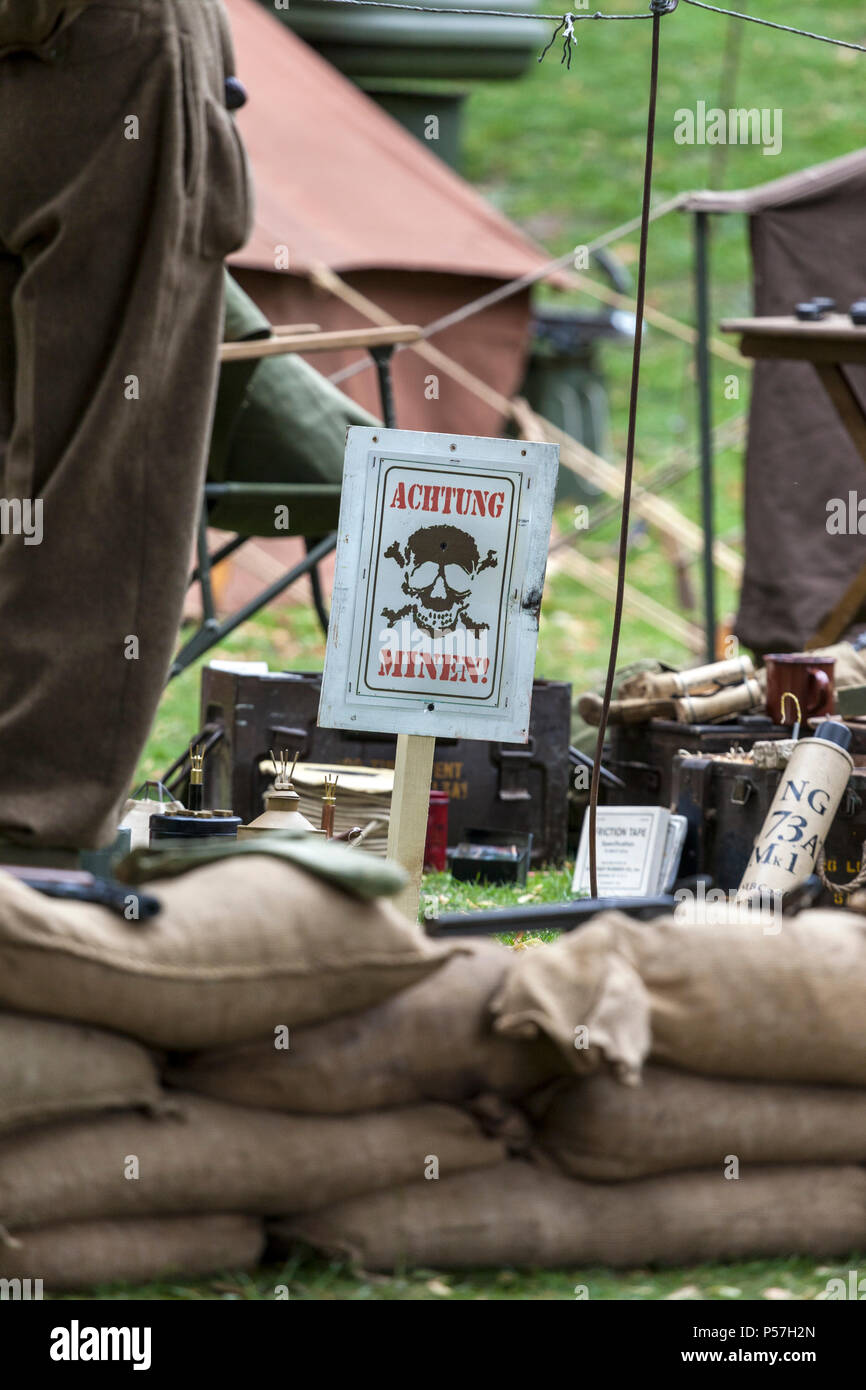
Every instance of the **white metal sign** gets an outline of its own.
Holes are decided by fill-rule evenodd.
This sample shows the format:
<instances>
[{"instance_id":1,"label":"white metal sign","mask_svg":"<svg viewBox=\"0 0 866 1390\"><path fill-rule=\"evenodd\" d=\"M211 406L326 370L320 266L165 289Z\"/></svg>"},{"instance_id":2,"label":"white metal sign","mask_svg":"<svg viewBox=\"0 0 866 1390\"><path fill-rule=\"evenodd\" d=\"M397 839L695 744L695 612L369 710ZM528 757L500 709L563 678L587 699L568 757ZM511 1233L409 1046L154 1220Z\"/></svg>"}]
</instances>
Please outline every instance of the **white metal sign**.
<instances>
[{"instance_id":1,"label":"white metal sign","mask_svg":"<svg viewBox=\"0 0 866 1390\"><path fill-rule=\"evenodd\" d=\"M538 623L558 464L557 445L354 426L347 438L332 609L319 713L320 727L526 742Z\"/></svg>"}]
</instances>

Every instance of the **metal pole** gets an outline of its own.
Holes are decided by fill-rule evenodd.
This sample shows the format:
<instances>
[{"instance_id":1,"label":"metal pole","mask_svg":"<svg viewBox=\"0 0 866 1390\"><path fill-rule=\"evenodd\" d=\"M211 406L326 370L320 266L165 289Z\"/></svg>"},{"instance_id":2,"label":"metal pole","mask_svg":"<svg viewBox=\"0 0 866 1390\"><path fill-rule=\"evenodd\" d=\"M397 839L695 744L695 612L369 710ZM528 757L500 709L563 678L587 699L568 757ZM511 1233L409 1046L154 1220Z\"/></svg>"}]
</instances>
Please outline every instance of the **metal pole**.
<instances>
[{"instance_id":1,"label":"metal pole","mask_svg":"<svg viewBox=\"0 0 866 1390\"><path fill-rule=\"evenodd\" d=\"M379 382L383 419L386 428L394 428L396 424L396 419L391 372L391 361L394 349L393 345L385 345L367 349L374 361Z\"/></svg>"},{"instance_id":2,"label":"metal pole","mask_svg":"<svg viewBox=\"0 0 866 1390\"><path fill-rule=\"evenodd\" d=\"M435 937L466 936L480 936L516 932L550 930L569 932L583 925L599 913L613 910L622 911L639 920L650 920L661 915L671 915L677 903L673 896L659 895L645 898L623 898L619 897L573 900L567 903L548 903L525 907L519 906L466 913L451 913L427 919L424 924L427 935Z\"/></svg>"},{"instance_id":3,"label":"metal pole","mask_svg":"<svg viewBox=\"0 0 866 1390\"><path fill-rule=\"evenodd\" d=\"M714 559L713 455L710 364L708 347L709 323L708 243L709 237L708 213L698 211L695 215L695 254L694 269L697 330L696 356L698 395L701 481L701 503L704 544L703 558L706 644L707 660L712 663L716 658L716 609Z\"/></svg>"}]
</instances>

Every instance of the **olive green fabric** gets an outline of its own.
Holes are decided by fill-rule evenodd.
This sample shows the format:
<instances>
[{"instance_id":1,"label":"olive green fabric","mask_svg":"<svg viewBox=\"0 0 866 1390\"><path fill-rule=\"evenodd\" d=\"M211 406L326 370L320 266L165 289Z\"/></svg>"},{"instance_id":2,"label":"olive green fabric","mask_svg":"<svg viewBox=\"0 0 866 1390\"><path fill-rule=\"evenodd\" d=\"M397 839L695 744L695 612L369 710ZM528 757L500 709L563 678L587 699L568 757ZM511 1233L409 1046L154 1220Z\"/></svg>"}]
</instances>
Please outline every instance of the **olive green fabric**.
<instances>
[{"instance_id":1,"label":"olive green fabric","mask_svg":"<svg viewBox=\"0 0 866 1390\"><path fill-rule=\"evenodd\" d=\"M133 851L116 868L117 877L123 882L138 883L178 876L205 864L245 855L266 855L286 860L323 880L365 899L394 895L406 885L407 875L398 864L371 854L299 831L288 830L258 835L253 838L179 848L173 844L163 849L154 846Z\"/></svg>"},{"instance_id":2,"label":"olive green fabric","mask_svg":"<svg viewBox=\"0 0 866 1390\"><path fill-rule=\"evenodd\" d=\"M68 23L83 9L95 0L0 0L0 52L40 46L53 36L57 36Z\"/></svg>"},{"instance_id":3,"label":"olive green fabric","mask_svg":"<svg viewBox=\"0 0 866 1390\"><path fill-rule=\"evenodd\" d=\"M239 416L249 384L258 365L256 359L250 359L221 364L208 463L208 478L212 481L223 481L228 477L229 460ZM272 335L269 321L226 270L224 276L225 295L223 341L235 342L265 339Z\"/></svg>"},{"instance_id":4,"label":"olive green fabric","mask_svg":"<svg viewBox=\"0 0 866 1390\"><path fill-rule=\"evenodd\" d=\"M325 534L337 526L346 432L350 425L374 425L375 418L347 397L296 353L264 358L257 363L229 363L222 366L208 473L209 482L283 485L260 498L234 496L216 501L208 515L211 526L243 534L279 537L288 534L314 537ZM232 277L227 276L225 337L228 342L268 336L268 321ZM277 523L275 508L283 502L289 507L288 527Z\"/></svg>"},{"instance_id":5,"label":"olive green fabric","mask_svg":"<svg viewBox=\"0 0 866 1390\"><path fill-rule=\"evenodd\" d=\"M232 62L224 12L217 0L135 0L87 6L64 29L53 49L0 57L0 497L42 510L42 538L11 532L0 537L0 833L28 847L95 848L112 843L134 771L164 688L186 592L218 375L218 352L223 320L223 262L248 236L252 213L248 168L236 126L225 105L225 78Z\"/></svg>"}]
</instances>

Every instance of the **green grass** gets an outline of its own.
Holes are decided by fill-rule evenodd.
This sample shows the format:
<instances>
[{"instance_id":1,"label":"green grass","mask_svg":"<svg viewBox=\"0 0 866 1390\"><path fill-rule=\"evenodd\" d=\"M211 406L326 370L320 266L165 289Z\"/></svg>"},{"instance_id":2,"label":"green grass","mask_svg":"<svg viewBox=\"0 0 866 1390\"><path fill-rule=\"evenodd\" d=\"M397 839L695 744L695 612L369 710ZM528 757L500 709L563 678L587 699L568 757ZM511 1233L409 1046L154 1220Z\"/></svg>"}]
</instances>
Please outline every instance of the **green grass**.
<instances>
[{"instance_id":1,"label":"green grass","mask_svg":"<svg viewBox=\"0 0 866 1390\"><path fill-rule=\"evenodd\" d=\"M468 883L453 879L449 873L427 874L423 879L420 912L429 916L447 913L464 913L502 908L507 906L562 902L571 898L572 863L558 869L528 872L526 885L492 885L478 882ZM544 930L539 932L503 933L499 939L510 945L524 946L557 939L559 932Z\"/></svg>"},{"instance_id":2,"label":"green grass","mask_svg":"<svg viewBox=\"0 0 866 1390\"><path fill-rule=\"evenodd\" d=\"M290 1301L465 1301L631 1300L638 1301L676 1299L730 1301L788 1298L798 1300L816 1299L832 1276L847 1279L849 1269L863 1269L864 1256L853 1254L841 1261L821 1262L807 1258L697 1266L687 1269L612 1271L598 1267L531 1272L508 1269L449 1272L421 1269L388 1277L355 1272L348 1266L302 1254L285 1264L264 1266L251 1275L226 1273L206 1280L152 1283L144 1286L114 1285L58 1297L62 1299L149 1300L193 1301L210 1300L243 1301L274 1301L278 1288L287 1290Z\"/></svg>"},{"instance_id":3,"label":"green grass","mask_svg":"<svg viewBox=\"0 0 866 1390\"><path fill-rule=\"evenodd\" d=\"M518 82L478 85L468 101L464 173L488 198L557 255L633 217L640 208L650 24L578 24L578 46L570 71L560 67L556 50ZM655 202L686 189L751 186L852 150L863 144L863 96L866 56L743 25L735 100L720 103L722 56L731 20L682 6L662 21L662 51L654 185ZM586 1284L593 1299L662 1299L675 1295L712 1299L762 1298L767 1289L784 1289L799 1299L815 1298L829 1277L863 1265L854 1256L833 1266L802 1259L623 1274L596 1269L532 1274L503 1271L452 1276L423 1271L387 1280L356 1277L347 1268L309 1259L243 1276L93 1293L92 1297L267 1299L277 1284L287 1283L294 1299L571 1299L577 1284ZM638 480L684 448L695 458L695 391L691 349L653 328L645 336L637 440ZM610 631L610 606L567 577L557 576L547 586L541 618L537 672L588 689L603 674ZM674 111L698 102L783 110L783 148L778 157L765 157L757 147L680 147L673 141ZM251 622L224 645L219 654L269 661L274 669L321 669L324 649L311 611L294 609ZM692 230L689 217L674 213L653 225L650 238L648 304L692 325ZM714 218L712 242L712 320L751 311L750 271L744 218ZM194 668L168 689L139 773L151 776L164 769L198 727L198 670ZM809 0L757 0L747 8L767 18L861 42L866 41L866 17L858 0L836 0L817 6ZM634 528L628 580L672 611L681 611L671 565L653 534ZM716 455L716 530L736 548L741 544L743 493L741 451L728 448ZM612 461L620 461L624 445L630 360L629 347L606 345L601 350L612 402ZM748 409L750 370L713 359L713 411L716 425ZM454 884L447 876L431 876L424 886L445 912L514 901L518 891ZM645 655L681 664L687 649L644 622L627 617L622 634L621 662ZM567 896L565 872L533 875L523 891L539 902ZM695 471L664 494L694 521L699 519L698 479ZM612 557L618 526L612 519L579 543L586 554L600 559ZM734 612L737 596L731 582L719 573L719 613ZM614 248L631 270L638 241L634 235ZM725 399L725 377L738 377L740 399ZM815 293L821 293L821 247L814 248ZM594 308L597 301L574 294L572 302ZM699 567L692 569L699 602ZM559 519L569 526L567 506Z\"/></svg>"}]
</instances>

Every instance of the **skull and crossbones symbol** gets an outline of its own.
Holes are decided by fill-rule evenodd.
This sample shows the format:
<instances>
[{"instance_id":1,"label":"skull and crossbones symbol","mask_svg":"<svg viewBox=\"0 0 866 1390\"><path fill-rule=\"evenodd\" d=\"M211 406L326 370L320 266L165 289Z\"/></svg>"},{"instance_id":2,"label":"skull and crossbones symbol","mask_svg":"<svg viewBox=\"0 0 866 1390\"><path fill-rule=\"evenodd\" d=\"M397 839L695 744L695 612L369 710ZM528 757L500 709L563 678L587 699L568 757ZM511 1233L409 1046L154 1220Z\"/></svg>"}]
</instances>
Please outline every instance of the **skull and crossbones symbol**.
<instances>
[{"instance_id":1,"label":"skull and crossbones symbol","mask_svg":"<svg viewBox=\"0 0 866 1390\"><path fill-rule=\"evenodd\" d=\"M498 566L497 553L490 549L482 561L475 540L468 532L450 524L420 528L409 537L403 550L395 540L384 553L384 558L394 559L403 570L402 592L411 600L400 610L384 608L380 612L390 625L410 615L418 628L434 638L453 631L460 622L477 638L490 624L474 620L468 612L474 582L481 571Z\"/></svg>"}]
</instances>

